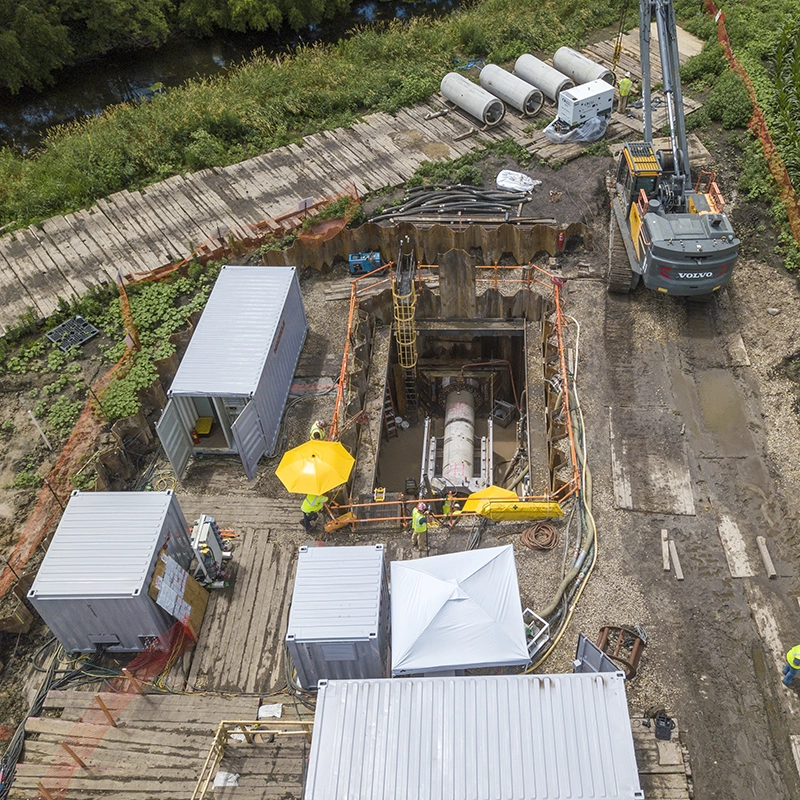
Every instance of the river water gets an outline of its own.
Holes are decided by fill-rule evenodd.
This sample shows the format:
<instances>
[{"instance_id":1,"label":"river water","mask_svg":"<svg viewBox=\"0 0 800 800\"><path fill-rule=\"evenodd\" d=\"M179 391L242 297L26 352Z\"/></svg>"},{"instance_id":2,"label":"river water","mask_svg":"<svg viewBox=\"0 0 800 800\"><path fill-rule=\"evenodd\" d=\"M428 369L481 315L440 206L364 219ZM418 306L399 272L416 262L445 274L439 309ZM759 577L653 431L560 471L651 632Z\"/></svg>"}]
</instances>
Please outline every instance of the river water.
<instances>
[{"instance_id":1,"label":"river water","mask_svg":"<svg viewBox=\"0 0 800 800\"><path fill-rule=\"evenodd\" d=\"M168 87L180 85L188 79L215 75L240 62L260 48L270 54L285 52L301 43L337 41L355 26L394 19L409 19L414 16L448 13L459 6L458 0L420 0L414 3L379 0L359 0L353 3L350 14L297 32L289 31L238 34L225 31L206 39L176 38L157 49L151 48L129 53L114 53L58 72L53 86L40 93L24 90L15 96L0 89L0 144L14 146L25 152L37 147L50 127L99 113L108 106L125 101L140 100L152 94L154 83Z\"/></svg>"}]
</instances>

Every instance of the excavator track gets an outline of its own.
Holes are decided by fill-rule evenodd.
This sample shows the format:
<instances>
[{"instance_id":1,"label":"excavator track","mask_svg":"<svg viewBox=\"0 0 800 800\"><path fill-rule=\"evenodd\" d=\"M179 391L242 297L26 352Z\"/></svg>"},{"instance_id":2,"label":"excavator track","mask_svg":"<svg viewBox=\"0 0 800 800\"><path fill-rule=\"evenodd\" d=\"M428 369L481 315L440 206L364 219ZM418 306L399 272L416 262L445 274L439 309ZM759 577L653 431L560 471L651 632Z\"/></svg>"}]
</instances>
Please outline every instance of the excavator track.
<instances>
[{"instance_id":1,"label":"excavator track","mask_svg":"<svg viewBox=\"0 0 800 800\"><path fill-rule=\"evenodd\" d=\"M631 269L628 255L615 213L610 214L608 255L609 259L607 276L608 286L608 292L628 294L636 284L636 276Z\"/></svg>"}]
</instances>

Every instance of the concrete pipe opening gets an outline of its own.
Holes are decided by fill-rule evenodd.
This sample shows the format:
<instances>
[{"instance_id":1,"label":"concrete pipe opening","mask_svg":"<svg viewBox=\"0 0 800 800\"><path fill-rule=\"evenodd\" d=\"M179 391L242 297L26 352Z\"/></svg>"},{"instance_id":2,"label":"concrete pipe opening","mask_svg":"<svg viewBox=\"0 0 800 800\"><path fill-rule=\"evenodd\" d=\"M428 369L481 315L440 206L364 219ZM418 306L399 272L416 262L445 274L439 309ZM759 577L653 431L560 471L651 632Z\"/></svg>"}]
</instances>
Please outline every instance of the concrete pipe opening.
<instances>
[{"instance_id":1,"label":"concrete pipe opening","mask_svg":"<svg viewBox=\"0 0 800 800\"><path fill-rule=\"evenodd\" d=\"M465 77L457 73L448 73L441 81L441 92L444 97L469 114L482 122L485 126L493 126L499 123L505 115L506 108L502 101Z\"/></svg>"},{"instance_id":2,"label":"concrete pipe opening","mask_svg":"<svg viewBox=\"0 0 800 800\"><path fill-rule=\"evenodd\" d=\"M535 116L541 109L544 102L543 93L536 87L496 65L488 64L480 72L480 83L482 87L514 108L520 111L526 116Z\"/></svg>"},{"instance_id":3,"label":"concrete pipe opening","mask_svg":"<svg viewBox=\"0 0 800 800\"><path fill-rule=\"evenodd\" d=\"M550 99L556 103L561 92L574 87L574 82L567 76L530 54L524 54L516 60L514 72L517 76L539 89Z\"/></svg>"}]
</instances>

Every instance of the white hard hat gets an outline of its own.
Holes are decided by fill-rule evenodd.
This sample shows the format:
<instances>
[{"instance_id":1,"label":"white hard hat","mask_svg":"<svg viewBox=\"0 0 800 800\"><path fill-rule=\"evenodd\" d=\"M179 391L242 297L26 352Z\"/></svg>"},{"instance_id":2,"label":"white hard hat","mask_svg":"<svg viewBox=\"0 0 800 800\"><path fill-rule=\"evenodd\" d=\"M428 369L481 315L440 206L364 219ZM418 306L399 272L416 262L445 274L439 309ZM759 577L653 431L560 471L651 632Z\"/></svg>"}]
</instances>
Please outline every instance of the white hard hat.
<instances>
[{"instance_id":1,"label":"white hard hat","mask_svg":"<svg viewBox=\"0 0 800 800\"><path fill-rule=\"evenodd\" d=\"M625 77L630 78L631 76L630 70L625 72Z\"/></svg>"},{"instance_id":2,"label":"white hard hat","mask_svg":"<svg viewBox=\"0 0 800 800\"><path fill-rule=\"evenodd\" d=\"M427 507L425 503L421 502L417 504L417 510L421 511L425 511Z\"/></svg>"},{"instance_id":3,"label":"white hard hat","mask_svg":"<svg viewBox=\"0 0 800 800\"><path fill-rule=\"evenodd\" d=\"M321 428L325 428L327 423L323 420L317 420L315 424L317 426Z\"/></svg>"}]
</instances>

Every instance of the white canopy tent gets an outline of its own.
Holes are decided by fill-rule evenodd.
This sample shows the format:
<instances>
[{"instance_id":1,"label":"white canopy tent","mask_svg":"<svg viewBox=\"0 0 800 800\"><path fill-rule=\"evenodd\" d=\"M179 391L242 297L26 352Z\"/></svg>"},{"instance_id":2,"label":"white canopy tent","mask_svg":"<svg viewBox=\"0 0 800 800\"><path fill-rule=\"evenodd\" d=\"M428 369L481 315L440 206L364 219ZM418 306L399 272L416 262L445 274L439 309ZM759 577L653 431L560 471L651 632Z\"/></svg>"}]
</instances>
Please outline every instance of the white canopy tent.
<instances>
[{"instance_id":1,"label":"white canopy tent","mask_svg":"<svg viewBox=\"0 0 800 800\"><path fill-rule=\"evenodd\" d=\"M524 665L529 661L513 549L512 545L468 551L409 561L391 562L392 676L492 666Z\"/></svg>"}]
</instances>

